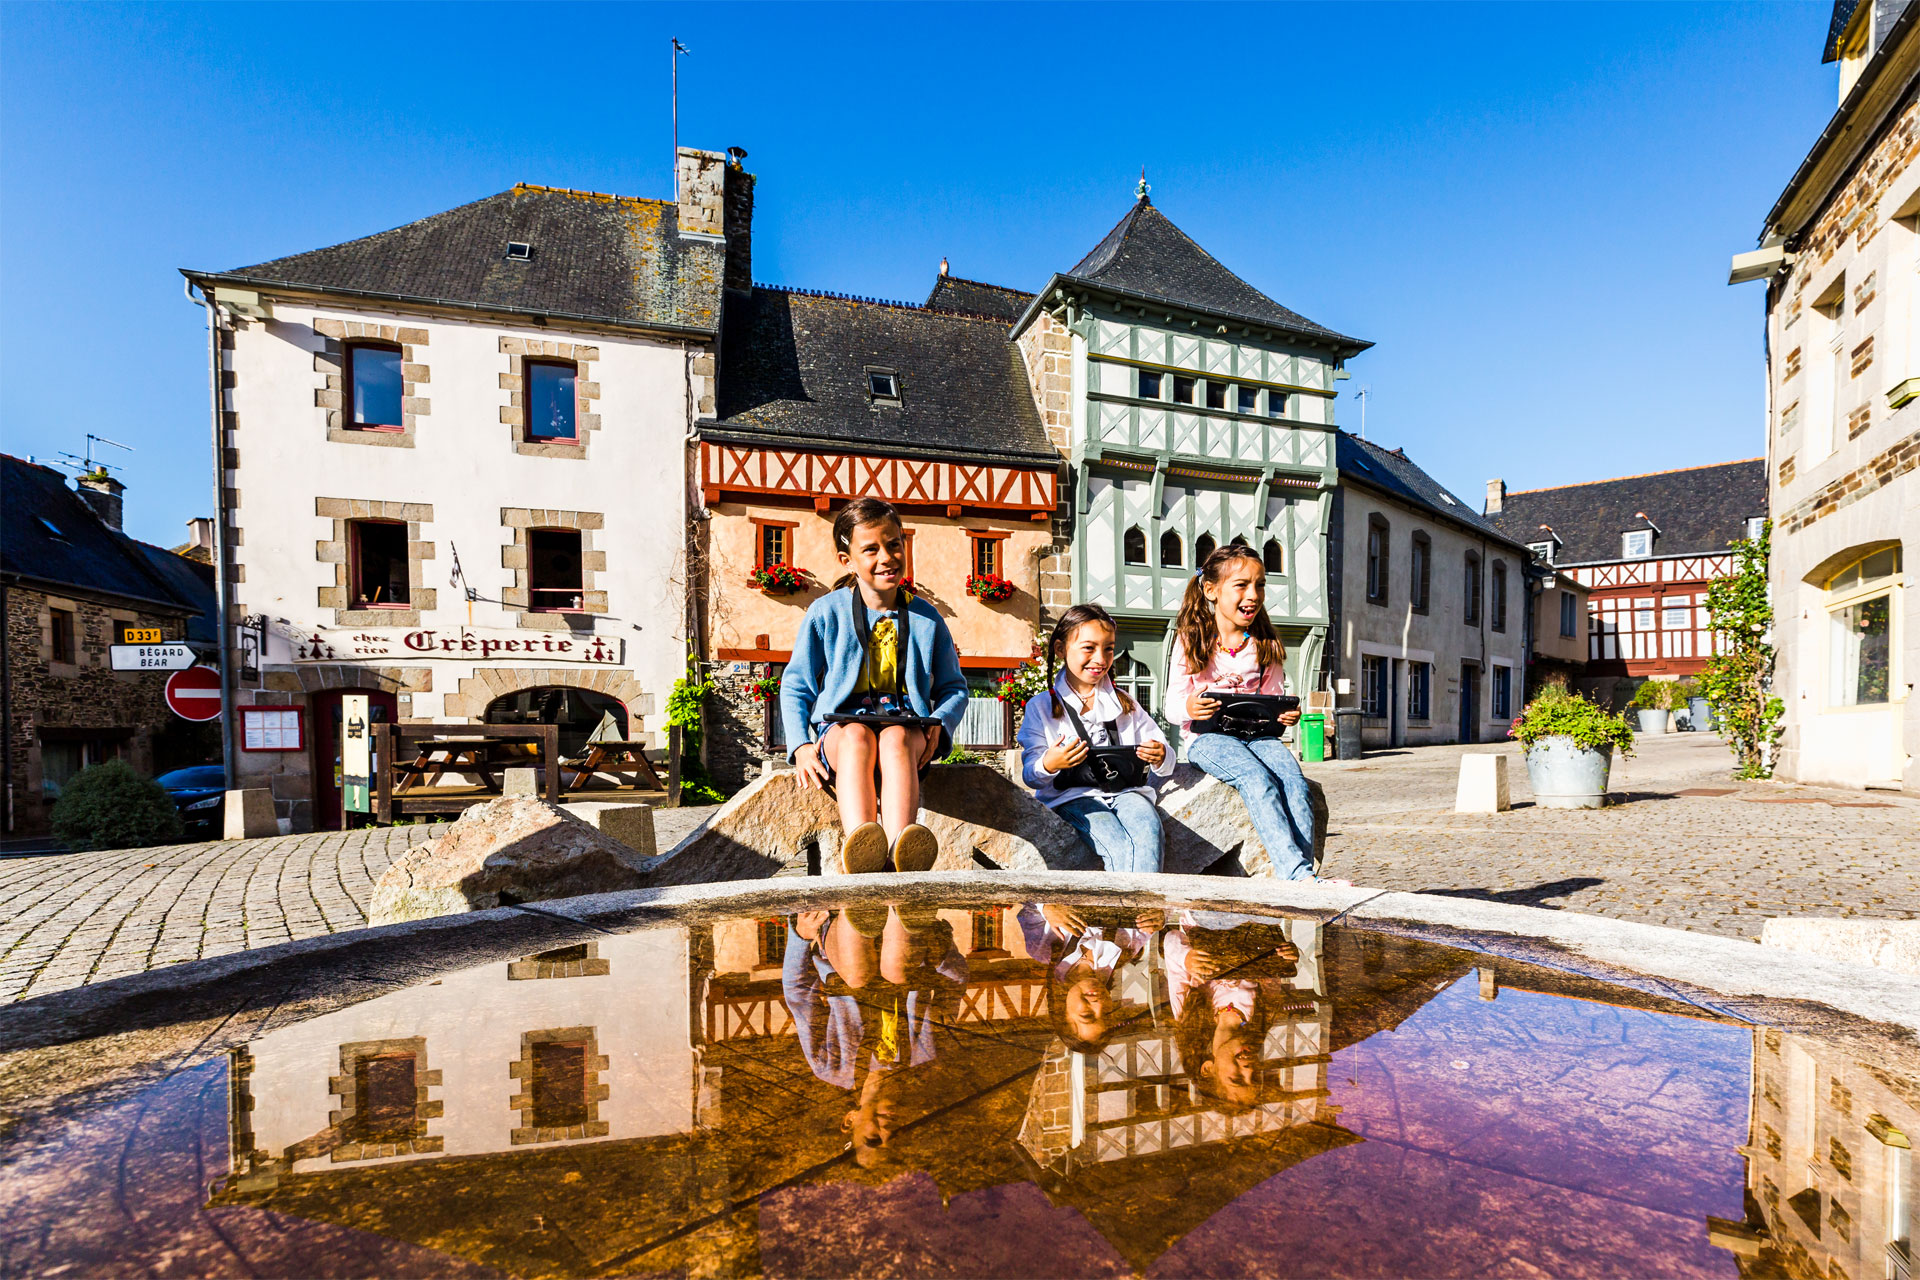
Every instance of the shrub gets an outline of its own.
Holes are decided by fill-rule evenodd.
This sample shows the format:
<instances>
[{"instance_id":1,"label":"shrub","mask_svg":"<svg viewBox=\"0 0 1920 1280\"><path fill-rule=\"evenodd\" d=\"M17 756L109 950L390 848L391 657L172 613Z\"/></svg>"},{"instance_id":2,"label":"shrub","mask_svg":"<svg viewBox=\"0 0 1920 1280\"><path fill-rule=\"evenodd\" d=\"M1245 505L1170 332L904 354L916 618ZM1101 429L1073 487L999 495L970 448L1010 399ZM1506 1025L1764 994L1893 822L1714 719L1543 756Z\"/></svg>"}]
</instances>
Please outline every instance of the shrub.
<instances>
[{"instance_id":1,"label":"shrub","mask_svg":"<svg viewBox=\"0 0 1920 1280\"><path fill-rule=\"evenodd\" d=\"M1677 681L1648 680L1643 682L1636 691L1630 704L1633 709L1672 710L1685 705L1685 698Z\"/></svg>"},{"instance_id":2,"label":"shrub","mask_svg":"<svg viewBox=\"0 0 1920 1280\"><path fill-rule=\"evenodd\" d=\"M1512 726L1509 735L1529 747L1542 737L1565 736L1584 749L1618 748L1624 758L1633 755L1633 731L1624 716L1607 711L1586 698L1555 686L1548 686L1525 707L1521 716Z\"/></svg>"},{"instance_id":3,"label":"shrub","mask_svg":"<svg viewBox=\"0 0 1920 1280\"><path fill-rule=\"evenodd\" d=\"M1768 585L1771 525L1767 523L1759 539L1732 542L1737 568L1733 575L1716 580L1709 587L1707 605L1711 626L1721 639L1722 651L1709 660L1700 680L1717 728L1736 758L1736 778L1765 778L1772 775L1774 749L1782 732L1783 700L1771 692L1775 650L1770 641L1774 621Z\"/></svg>"},{"instance_id":4,"label":"shrub","mask_svg":"<svg viewBox=\"0 0 1920 1280\"><path fill-rule=\"evenodd\" d=\"M172 798L155 781L143 777L123 761L115 759L84 769L65 785L50 815L53 835L73 851L140 847L178 842L183 838L183 826Z\"/></svg>"},{"instance_id":5,"label":"shrub","mask_svg":"<svg viewBox=\"0 0 1920 1280\"><path fill-rule=\"evenodd\" d=\"M950 753L938 763L955 765L968 764L981 764L986 762L984 756L965 747L956 745L950 749Z\"/></svg>"}]
</instances>

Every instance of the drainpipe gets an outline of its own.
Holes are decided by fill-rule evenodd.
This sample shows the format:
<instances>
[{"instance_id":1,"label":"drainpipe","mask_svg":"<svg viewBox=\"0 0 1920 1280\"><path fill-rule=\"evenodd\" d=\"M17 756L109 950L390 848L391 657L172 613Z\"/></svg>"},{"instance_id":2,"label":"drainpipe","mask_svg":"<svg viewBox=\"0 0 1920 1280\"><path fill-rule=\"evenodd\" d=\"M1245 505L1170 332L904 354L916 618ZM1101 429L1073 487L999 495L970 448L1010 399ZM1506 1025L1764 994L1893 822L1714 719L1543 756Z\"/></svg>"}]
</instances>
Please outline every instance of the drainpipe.
<instances>
[{"instance_id":1,"label":"drainpipe","mask_svg":"<svg viewBox=\"0 0 1920 1280\"><path fill-rule=\"evenodd\" d=\"M206 309L209 340L211 425L214 490L213 558L216 596L217 653L220 678L222 762L226 790L234 790L236 783L233 737L234 706L231 634L228 603L227 516L225 496L222 418L223 399L217 306L204 288L197 299L189 279L184 286L186 297Z\"/></svg>"},{"instance_id":2,"label":"drainpipe","mask_svg":"<svg viewBox=\"0 0 1920 1280\"><path fill-rule=\"evenodd\" d=\"M14 780L12 766L13 727L11 712L10 631L8 620L7 583L0 577L0 743L0 770L4 775L4 831L10 835L14 829Z\"/></svg>"}]
</instances>

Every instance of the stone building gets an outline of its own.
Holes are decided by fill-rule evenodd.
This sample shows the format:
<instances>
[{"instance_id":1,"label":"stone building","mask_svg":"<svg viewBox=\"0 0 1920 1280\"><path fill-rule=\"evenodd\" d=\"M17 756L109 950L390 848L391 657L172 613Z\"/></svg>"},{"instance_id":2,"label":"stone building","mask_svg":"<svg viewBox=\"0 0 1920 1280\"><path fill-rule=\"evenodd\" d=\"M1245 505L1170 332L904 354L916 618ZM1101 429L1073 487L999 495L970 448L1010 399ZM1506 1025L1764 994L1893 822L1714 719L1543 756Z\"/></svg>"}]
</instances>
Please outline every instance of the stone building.
<instances>
[{"instance_id":1,"label":"stone building","mask_svg":"<svg viewBox=\"0 0 1920 1280\"><path fill-rule=\"evenodd\" d=\"M76 492L60 471L0 454L0 645L6 656L0 681L4 730L4 830L6 837L43 835L48 829L48 812L66 782L86 766L118 757L149 776L182 765L219 761L219 744L166 709L166 672L112 671L108 647L128 642L187 641L211 657L213 588L208 568L127 536L121 528L123 486L104 472L82 476Z\"/></svg>"},{"instance_id":2,"label":"stone building","mask_svg":"<svg viewBox=\"0 0 1920 1280\"><path fill-rule=\"evenodd\" d=\"M1905 589L1904 560L1920 539L1920 217L1920 16L1920 6L1889 0L1837 0L1822 60L1840 63L1840 105L1764 220L1758 249L1734 258L1731 282L1766 280L1768 385L1767 484L1773 531L1770 575L1776 619L1774 691L1785 703L1784 733L1774 762L1778 776L1809 782L1920 789L1920 701L1911 696L1920 662L1920 598Z\"/></svg>"},{"instance_id":3,"label":"stone building","mask_svg":"<svg viewBox=\"0 0 1920 1280\"><path fill-rule=\"evenodd\" d=\"M627 739L658 742L666 697L688 654L686 435L693 416L713 411L713 352L724 284L748 282L752 181L735 156L682 149L674 200L640 199L525 184L396 229L227 272L186 271L217 312L219 410L226 476L223 511L230 616L265 637L259 678L235 689L241 717L260 705L297 709L300 735L278 751L235 743L240 786L271 787L281 816L301 830L341 824L336 726L344 693L369 693L376 719L449 724L559 722L563 752L610 716Z\"/></svg>"},{"instance_id":4,"label":"stone building","mask_svg":"<svg viewBox=\"0 0 1920 1280\"><path fill-rule=\"evenodd\" d=\"M916 592L943 614L976 690L958 742L987 749L1012 745L1011 709L990 696L996 676L1029 660L1040 613L1039 557L1051 546L1050 526L1059 503L1059 461L1044 431L1002 316L973 311L994 298L961 296L943 275L925 307L765 287L727 293L716 417L698 423L697 480L706 515L696 534L703 574L699 593L706 653L717 662L707 762L722 787L737 787L765 761L788 754L769 691L789 658L804 610L840 578L832 535L833 517L854 496L883 497L902 513L908 536L908 573ZM755 587L749 575L779 565L803 576L799 590ZM1003 579L1012 592L1000 600L969 590L973 580Z\"/></svg>"},{"instance_id":5,"label":"stone building","mask_svg":"<svg viewBox=\"0 0 1920 1280\"><path fill-rule=\"evenodd\" d=\"M1057 525L1054 549L1042 563L1042 600L1051 612L1079 600L1104 604L1121 624L1115 681L1160 713L1171 623L1195 566L1218 545L1241 539L1268 565L1268 609L1289 649L1289 674L1295 688L1318 688L1331 612L1326 537L1337 473L1333 449L1335 381L1346 359L1371 345L1323 327L1278 304L1206 253L1152 204L1143 188L1126 216L1076 265L1052 277L1012 324L1049 437L1072 466L1071 509Z\"/></svg>"},{"instance_id":6,"label":"stone building","mask_svg":"<svg viewBox=\"0 0 1920 1280\"><path fill-rule=\"evenodd\" d=\"M1513 541L1526 544L1536 565L1591 593L1580 624L1587 641L1581 687L1617 704L1644 678L1672 679L1698 674L1722 641L1710 630L1705 596L1713 581L1733 571L1732 541L1757 536L1767 508L1764 461L1754 459L1535 490L1508 492L1500 479L1488 482L1485 510L1488 521Z\"/></svg>"},{"instance_id":7,"label":"stone building","mask_svg":"<svg viewBox=\"0 0 1920 1280\"><path fill-rule=\"evenodd\" d=\"M1338 485L1332 493L1329 538L1333 642L1326 663L1338 706L1359 708L1366 746L1500 741L1525 702L1532 616L1526 551L1410 460L1402 449L1389 449L1343 432L1335 432Z\"/></svg>"}]
</instances>

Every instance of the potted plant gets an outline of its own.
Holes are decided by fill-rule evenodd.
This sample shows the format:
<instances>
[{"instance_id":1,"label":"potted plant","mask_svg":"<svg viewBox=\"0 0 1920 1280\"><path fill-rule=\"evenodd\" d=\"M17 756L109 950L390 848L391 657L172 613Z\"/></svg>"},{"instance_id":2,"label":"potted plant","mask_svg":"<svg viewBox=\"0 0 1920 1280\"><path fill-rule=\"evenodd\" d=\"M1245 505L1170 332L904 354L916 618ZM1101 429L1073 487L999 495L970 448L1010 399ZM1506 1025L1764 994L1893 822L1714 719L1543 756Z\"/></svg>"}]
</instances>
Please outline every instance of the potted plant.
<instances>
[{"instance_id":1,"label":"potted plant","mask_svg":"<svg viewBox=\"0 0 1920 1280\"><path fill-rule=\"evenodd\" d=\"M1634 733L1624 716L1610 712L1563 687L1549 685L1526 706L1509 734L1523 745L1534 802L1542 808L1600 808L1604 802L1613 751L1617 746L1624 758L1632 755Z\"/></svg>"},{"instance_id":2,"label":"potted plant","mask_svg":"<svg viewBox=\"0 0 1920 1280\"><path fill-rule=\"evenodd\" d=\"M968 577L966 585L967 593L985 602L997 602L1006 600L1015 592L1015 585L1009 580L994 574L973 574Z\"/></svg>"},{"instance_id":3,"label":"potted plant","mask_svg":"<svg viewBox=\"0 0 1920 1280\"><path fill-rule=\"evenodd\" d=\"M772 565L756 565L749 575L749 583L766 594L772 596L785 595L804 590L807 584L804 572L790 565L776 564Z\"/></svg>"},{"instance_id":4,"label":"potted plant","mask_svg":"<svg viewBox=\"0 0 1920 1280\"><path fill-rule=\"evenodd\" d=\"M751 679L746 686L746 692L755 702L765 702L778 697L780 689L780 677L772 675Z\"/></svg>"},{"instance_id":5,"label":"potted plant","mask_svg":"<svg viewBox=\"0 0 1920 1280\"><path fill-rule=\"evenodd\" d=\"M1675 682L1650 679L1643 682L1636 691L1629 705L1636 713L1640 732L1651 735L1665 734L1670 731L1669 721L1672 708L1676 705Z\"/></svg>"}]
</instances>

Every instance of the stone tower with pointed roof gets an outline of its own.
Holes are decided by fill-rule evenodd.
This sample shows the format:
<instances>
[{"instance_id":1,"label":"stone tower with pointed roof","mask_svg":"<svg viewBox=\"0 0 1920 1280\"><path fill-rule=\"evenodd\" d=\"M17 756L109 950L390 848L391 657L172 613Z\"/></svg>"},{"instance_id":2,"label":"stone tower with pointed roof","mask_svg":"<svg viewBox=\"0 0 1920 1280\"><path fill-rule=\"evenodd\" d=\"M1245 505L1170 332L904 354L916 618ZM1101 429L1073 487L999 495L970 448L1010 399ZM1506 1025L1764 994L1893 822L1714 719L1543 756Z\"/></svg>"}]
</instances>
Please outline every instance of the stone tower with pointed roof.
<instances>
[{"instance_id":1,"label":"stone tower with pointed roof","mask_svg":"<svg viewBox=\"0 0 1920 1280\"><path fill-rule=\"evenodd\" d=\"M1121 624L1115 680L1160 713L1165 670L1169 630L1194 567L1215 547L1241 539L1268 565L1268 608L1288 647L1289 678L1294 689L1317 689L1331 613L1326 547L1332 495L1338 476L1334 446L1334 384L1346 359L1372 345L1322 326L1281 305L1219 262L1164 215L1143 191L1118 224L1077 265L1052 277L1013 323L1045 427L1073 471L1070 504L1057 522L1054 548L1042 565L1042 602L1050 618L1076 600L1101 603Z\"/></svg>"}]
</instances>

